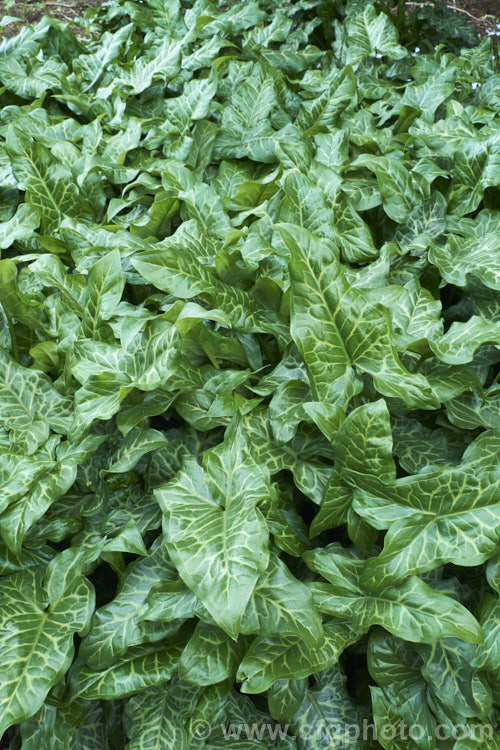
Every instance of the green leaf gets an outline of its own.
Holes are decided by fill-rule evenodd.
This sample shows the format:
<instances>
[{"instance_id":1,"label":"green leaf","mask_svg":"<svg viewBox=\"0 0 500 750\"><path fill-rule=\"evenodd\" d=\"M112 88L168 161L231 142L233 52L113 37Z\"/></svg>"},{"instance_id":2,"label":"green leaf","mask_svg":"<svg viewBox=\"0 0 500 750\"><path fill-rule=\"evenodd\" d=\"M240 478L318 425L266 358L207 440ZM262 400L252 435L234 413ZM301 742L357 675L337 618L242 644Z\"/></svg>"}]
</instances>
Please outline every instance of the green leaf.
<instances>
[{"instance_id":1,"label":"green leaf","mask_svg":"<svg viewBox=\"0 0 500 750\"><path fill-rule=\"evenodd\" d=\"M346 469L362 472L390 480L395 478L395 467L392 455L392 438L390 420L386 404L382 399L359 407L351 412L340 426L333 438L335 450L335 470L326 485L320 508L311 525L310 534L314 536L329 528L333 528L346 521L346 514L352 502L353 490L345 480L343 474Z\"/></svg>"},{"instance_id":2,"label":"green leaf","mask_svg":"<svg viewBox=\"0 0 500 750\"><path fill-rule=\"evenodd\" d=\"M123 657L119 658L110 666L101 670L94 670L89 667L81 666L75 672L72 677L72 694L88 700L97 699L110 700L131 695L147 688L167 683L173 675L177 667L181 654L186 642L185 634L180 633L171 640L163 643L134 646L129 649Z\"/></svg>"},{"instance_id":3,"label":"green leaf","mask_svg":"<svg viewBox=\"0 0 500 750\"><path fill-rule=\"evenodd\" d=\"M278 558L271 556L268 569L257 582L243 619L241 629L243 633L271 636L275 635L300 637L304 643L314 645L321 641L323 634L321 621L314 606L311 593L307 586L296 579Z\"/></svg>"},{"instance_id":4,"label":"green leaf","mask_svg":"<svg viewBox=\"0 0 500 750\"><path fill-rule=\"evenodd\" d=\"M500 609L499 601L497 597L489 596L482 603L482 615L480 619L480 623L484 633L484 643L478 647L472 661L473 666L480 669L490 670L495 673L498 670L500 662L500 641L499 637L500 621L499 617Z\"/></svg>"},{"instance_id":5,"label":"green leaf","mask_svg":"<svg viewBox=\"0 0 500 750\"><path fill-rule=\"evenodd\" d=\"M307 691L300 707L292 718L292 725L294 730L299 736L305 735L307 747L321 747L326 743L347 741L350 745L350 727L362 724L362 713L356 705L346 689L346 678L340 666L336 664L314 676L314 683Z\"/></svg>"},{"instance_id":6,"label":"green leaf","mask_svg":"<svg viewBox=\"0 0 500 750\"><path fill-rule=\"evenodd\" d=\"M109 319L113 314L122 296L124 284L121 268L120 254L118 250L113 250L104 255L92 268L88 276L87 299L82 324L82 331L83 335L91 337L94 333L100 321Z\"/></svg>"},{"instance_id":7,"label":"green leaf","mask_svg":"<svg viewBox=\"0 0 500 750\"><path fill-rule=\"evenodd\" d=\"M283 443L287 442L293 438L296 432L297 426L304 417L303 406L309 395L309 389L304 381L298 380L291 380L280 385L274 394L269 407L269 411L273 432L276 440Z\"/></svg>"},{"instance_id":8,"label":"green leaf","mask_svg":"<svg viewBox=\"0 0 500 750\"><path fill-rule=\"evenodd\" d=\"M227 446L222 454L214 452L207 456L205 471L193 459L185 460L182 471L171 483L154 492L163 513L165 541L168 551L182 578L203 603L219 626L233 638L238 635L245 610L260 573L267 567L269 556L267 545L268 533L265 521L256 504L269 493L265 477L239 442Z\"/></svg>"},{"instance_id":9,"label":"green leaf","mask_svg":"<svg viewBox=\"0 0 500 750\"><path fill-rule=\"evenodd\" d=\"M500 446L500 434L492 430L486 430L479 435L467 448L464 453L462 459L463 463L472 466L476 470L497 471L499 467L498 457Z\"/></svg>"},{"instance_id":10,"label":"green leaf","mask_svg":"<svg viewBox=\"0 0 500 750\"><path fill-rule=\"evenodd\" d=\"M269 690L268 699L269 710L274 719L283 723L290 720L297 712L300 708L306 695L307 689L307 684L305 679L299 680L289 679L291 680L277 680Z\"/></svg>"},{"instance_id":11,"label":"green leaf","mask_svg":"<svg viewBox=\"0 0 500 750\"><path fill-rule=\"evenodd\" d=\"M436 356L443 361L450 364L462 364L472 361L476 349L481 345L487 343L497 343L500 339L500 323L489 323L477 316L473 316L466 323L454 322L444 336L438 340L429 343Z\"/></svg>"},{"instance_id":12,"label":"green leaf","mask_svg":"<svg viewBox=\"0 0 500 750\"><path fill-rule=\"evenodd\" d=\"M150 637L154 639L155 631L141 623L142 614L147 614L146 600L154 584L164 580L175 580L176 572L169 560L163 544L157 543L148 556L133 562L122 576L118 593L113 600L99 608L93 615L89 631L81 643L79 655L89 667L97 669L111 666L117 658L122 657L130 647L149 641ZM164 627L157 631L161 638L168 630Z\"/></svg>"},{"instance_id":13,"label":"green leaf","mask_svg":"<svg viewBox=\"0 0 500 750\"><path fill-rule=\"evenodd\" d=\"M330 585L318 584L313 588L315 601L322 612L341 618L350 616L353 627L364 633L373 625L380 625L390 632L410 642L434 643L448 636L454 636L475 643L482 643L483 635L480 626L468 610L460 604L434 590L415 575L396 585L385 585L375 584L363 586L362 577L367 567L367 562L356 555L353 551L342 548L338 542L323 548L305 552L303 557L310 568L328 580Z\"/></svg>"},{"instance_id":14,"label":"green leaf","mask_svg":"<svg viewBox=\"0 0 500 750\"><path fill-rule=\"evenodd\" d=\"M4 250L9 247L15 242L20 240L25 241L30 240L33 236L40 223L40 218L36 208L25 204L20 204L17 209L16 213L10 220L0 223L0 249Z\"/></svg>"},{"instance_id":15,"label":"green leaf","mask_svg":"<svg viewBox=\"0 0 500 750\"><path fill-rule=\"evenodd\" d=\"M456 68L453 67L429 76L424 82L407 86L401 103L421 111L424 118L432 123L437 108L452 95L455 89Z\"/></svg>"},{"instance_id":16,"label":"green leaf","mask_svg":"<svg viewBox=\"0 0 500 750\"><path fill-rule=\"evenodd\" d=\"M171 80L180 70L180 42L172 40L166 37L159 45L157 50L153 50L153 56L149 55L133 61L122 67L121 74L117 81L118 85L130 95L139 94L150 87L155 79L166 81Z\"/></svg>"},{"instance_id":17,"label":"green leaf","mask_svg":"<svg viewBox=\"0 0 500 750\"><path fill-rule=\"evenodd\" d=\"M234 679L237 669L246 649L245 639L240 639L236 642L232 640L220 628L199 621L194 632L182 655L178 668L180 678L195 685L204 686L212 685L223 681L229 678Z\"/></svg>"},{"instance_id":18,"label":"green leaf","mask_svg":"<svg viewBox=\"0 0 500 750\"><path fill-rule=\"evenodd\" d=\"M373 716L380 738L384 737L382 731L383 725L400 726L401 721L413 726L419 724L424 728L423 747L432 747L436 733L436 719L430 709L427 700L427 684L422 675L422 657L403 640L389 635L379 627L371 632L368 645L368 665L371 677L382 687L370 687L373 710ZM403 733L400 747L409 740Z\"/></svg>"},{"instance_id":19,"label":"green leaf","mask_svg":"<svg viewBox=\"0 0 500 750\"><path fill-rule=\"evenodd\" d=\"M77 472L76 464L68 461L55 464L51 470L40 475L37 479L35 487L20 500L12 504L0 516L0 534L10 549L15 552L20 553L22 549L22 543L32 526L43 517L48 508L68 491L75 480Z\"/></svg>"},{"instance_id":20,"label":"green leaf","mask_svg":"<svg viewBox=\"0 0 500 750\"><path fill-rule=\"evenodd\" d=\"M119 410L121 399L120 387L113 376L105 373L100 376L91 376L83 387L79 389L75 397L75 418L69 434L70 439L79 440L95 419L109 419Z\"/></svg>"},{"instance_id":21,"label":"green leaf","mask_svg":"<svg viewBox=\"0 0 500 750\"><path fill-rule=\"evenodd\" d=\"M61 74L64 72L64 67L55 60L50 59L44 62L33 61L33 67L24 67L20 60L11 57L0 60L0 79L5 86L11 90L18 96L25 99L39 98L49 89L58 87Z\"/></svg>"},{"instance_id":22,"label":"green leaf","mask_svg":"<svg viewBox=\"0 0 500 750\"><path fill-rule=\"evenodd\" d=\"M415 573L429 571L447 562L468 567L481 564L493 556L498 540L496 530L500 508L499 478L489 473L476 474L464 468L447 468L436 472L398 480L392 484L385 484L375 477L366 476L349 471L350 484L355 488L354 508L375 528L387 528L383 552L368 563L364 579L367 583L402 577Z\"/></svg>"},{"instance_id":23,"label":"green leaf","mask_svg":"<svg viewBox=\"0 0 500 750\"><path fill-rule=\"evenodd\" d=\"M330 80L325 91L316 98L302 103L296 124L309 134L321 132L323 128L333 127L341 111L354 108L356 101L356 78L351 67L347 65L340 73L336 73Z\"/></svg>"},{"instance_id":24,"label":"green leaf","mask_svg":"<svg viewBox=\"0 0 500 750\"><path fill-rule=\"evenodd\" d=\"M48 377L38 371L22 367L4 351L0 349L0 393L1 397L0 420L9 430L11 443L24 449L29 455L48 439L50 428L59 433L66 432L71 422L70 400L59 394Z\"/></svg>"},{"instance_id":25,"label":"green leaf","mask_svg":"<svg viewBox=\"0 0 500 750\"><path fill-rule=\"evenodd\" d=\"M8 257L0 261L0 289L3 309L8 318L7 323L14 319L31 327L36 330L43 328L43 319L44 317L42 305L38 300L32 298L20 290L18 282L18 274L15 262ZM12 336L9 330L9 345L12 349Z\"/></svg>"},{"instance_id":26,"label":"green leaf","mask_svg":"<svg viewBox=\"0 0 500 750\"><path fill-rule=\"evenodd\" d=\"M182 750L187 750L189 746L189 737L185 728L186 718L178 709L183 707L177 690L162 686L144 690L129 699L126 706L126 720L129 725L128 735L130 740L127 746L130 750L154 750L159 747L171 745Z\"/></svg>"},{"instance_id":27,"label":"green leaf","mask_svg":"<svg viewBox=\"0 0 500 750\"><path fill-rule=\"evenodd\" d=\"M365 56L373 56L377 53L384 55L391 59L399 59L407 55L406 50L398 44L398 38L396 29L384 13L377 14L373 4L367 4L363 12L354 12L347 21L345 28L347 43L347 63L357 66Z\"/></svg>"},{"instance_id":28,"label":"green leaf","mask_svg":"<svg viewBox=\"0 0 500 750\"><path fill-rule=\"evenodd\" d=\"M478 717L487 718L491 705L491 695L488 688L481 677L470 665L471 658L474 647L455 638L450 638L430 646L418 646L423 659L422 674L430 686L431 695L450 709L452 715L457 721L465 717Z\"/></svg>"},{"instance_id":29,"label":"green leaf","mask_svg":"<svg viewBox=\"0 0 500 750\"><path fill-rule=\"evenodd\" d=\"M423 288L418 280L413 279L405 284L405 291L391 308L391 316L393 329L397 337L398 344L401 348L419 352L423 350L427 351L429 345L439 357L439 352L433 347L435 341L437 348L442 347L442 351L446 352L446 343L444 347L443 326L440 318L441 310L441 305L427 289ZM447 362L446 355L442 359Z\"/></svg>"},{"instance_id":30,"label":"green leaf","mask_svg":"<svg viewBox=\"0 0 500 750\"><path fill-rule=\"evenodd\" d=\"M160 449L168 445L169 441L164 434L157 430L150 428L144 429L136 428L129 431L114 455L110 456L109 461L108 468L102 470L106 473L123 473L133 469L142 456L152 451Z\"/></svg>"},{"instance_id":31,"label":"green leaf","mask_svg":"<svg viewBox=\"0 0 500 750\"><path fill-rule=\"evenodd\" d=\"M132 263L142 276L159 289L166 291L182 299L189 299L202 293L206 289L207 279L202 268L196 270L195 259L201 250L201 238L198 226L193 220L182 225L179 231L162 246L160 250L156 248L138 254L133 258ZM205 257L212 247L210 241L202 250Z\"/></svg>"},{"instance_id":32,"label":"green leaf","mask_svg":"<svg viewBox=\"0 0 500 750\"><path fill-rule=\"evenodd\" d=\"M374 243L372 234L368 225L360 216L354 208L347 201L337 207L335 214L335 240L340 244L342 260L353 263L372 260L378 257L379 252Z\"/></svg>"},{"instance_id":33,"label":"green leaf","mask_svg":"<svg viewBox=\"0 0 500 750\"><path fill-rule=\"evenodd\" d=\"M497 233L488 233L483 236L467 238L458 238L454 235L450 236L444 248L433 243L430 248L429 257L430 262L439 268L440 273L447 282L459 287L464 287L469 277L478 278L485 286L498 291L500 282L500 242Z\"/></svg>"},{"instance_id":34,"label":"green leaf","mask_svg":"<svg viewBox=\"0 0 500 750\"><path fill-rule=\"evenodd\" d=\"M44 705L37 714L20 725L20 730L25 750L36 750L41 747L50 747L56 750L63 750L68 747L86 747L90 750L104 750L109 747L102 706L97 702L90 702L86 705L77 707L83 716L76 728L72 721L71 710L65 711L49 705Z\"/></svg>"},{"instance_id":35,"label":"green leaf","mask_svg":"<svg viewBox=\"0 0 500 750\"><path fill-rule=\"evenodd\" d=\"M362 155L349 165L349 169L363 167L373 171L376 177L384 209L388 217L399 223L403 223L417 203L421 201L421 196L411 174L399 158L387 156L380 156Z\"/></svg>"},{"instance_id":36,"label":"green leaf","mask_svg":"<svg viewBox=\"0 0 500 750\"><path fill-rule=\"evenodd\" d=\"M431 429L427 427L417 419L412 419L408 416L402 415L394 420L392 433L394 442L394 452L404 470L411 474L435 470L441 467L459 464L464 446L459 436L444 428ZM457 375L458 380L462 374L461 368Z\"/></svg>"},{"instance_id":37,"label":"green leaf","mask_svg":"<svg viewBox=\"0 0 500 750\"><path fill-rule=\"evenodd\" d=\"M43 571L35 568L26 570L0 579L0 586L3 605L0 626L0 641L4 655L0 669L2 676L2 686L0 690L0 703L1 709L0 734L10 726L35 714L43 704L50 688L58 682L70 666L74 652L73 639L74 633L81 633L87 627L93 606L93 590L87 580L75 575L59 598L51 599L43 584Z\"/></svg>"},{"instance_id":38,"label":"green leaf","mask_svg":"<svg viewBox=\"0 0 500 750\"><path fill-rule=\"evenodd\" d=\"M401 364L391 340L390 322L385 308L368 300L361 290L349 287L331 245L316 239L309 232L282 225L280 231L291 253L292 298L291 307L291 332L307 366L314 399L346 403L363 388L357 371L371 374L378 390L386 395L399 396L409 405L431 408L437 403L422 375L410 375Z\"/></svg>"},{"instance_id":39,"label":"green leaf","mask_svg":"<svg viewBox=\"0 0 500 750\"><path fill-rule=\"evenodd\" d=\"M385 2L169 0L116 1L88 9L80 30L48 14L33 26L6 15L0 53L0 584L4 593L0 629L5 680L0 693L0 735L11 750L150 750L154 748L272 750L362 749L479 750L474 723L496 727L500 703L498 671L500 332L499 284L500 84L489 38L474 44L474 28L450 9ZM419 725L421 737L384 737L383 726ZM463 740L437 740L438 724L450 730L463 723Z\"/></svg>"},{"instance_id":40,"label":"green leaf","mask_svg":"<svg viewBox=\"0 0 500 750\"><path fill-rule=\"evenodd\" d=\"M41 219L41 228L44 233L49 234L59 226L64 216L75 216L78 212L78 190L70 172L62 163L53 160L49 151L43 144L35 142L19 130L12 128L8 133L6 144L10 156L12 160L13 171L21 189L25 190L25 202L39 212Z\"/></svg>"},{"instance_id":41,"label":"green leaf","mask_svg":"<svg viewBox=\"0 0 500 750\"><path fill-rule=\"evenodd\" d=\"M338 620L326 623L324 639L318 646L305 646L298 638L271 638L259 637L255 639L241 662L236 679L242 683L242 690L246 693L259 693L270 688L276 680L289 679L301 679L335 664L343 650L351 643L357 640L357 635L346 621Z\"/></svg>"}]
</instances>

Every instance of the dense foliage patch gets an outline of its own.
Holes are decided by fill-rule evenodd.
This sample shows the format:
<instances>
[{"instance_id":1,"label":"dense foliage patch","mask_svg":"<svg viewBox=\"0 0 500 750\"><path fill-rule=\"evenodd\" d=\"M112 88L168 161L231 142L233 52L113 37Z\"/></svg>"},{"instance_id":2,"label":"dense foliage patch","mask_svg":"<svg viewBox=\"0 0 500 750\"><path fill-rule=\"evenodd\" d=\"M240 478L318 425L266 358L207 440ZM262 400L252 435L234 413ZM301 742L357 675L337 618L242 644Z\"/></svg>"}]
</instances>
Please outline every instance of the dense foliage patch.
<instances>
[{"instance_id":1,"label":"dense foliage patch","mask_svg":"<svg viewBox=\"0 0 500 750\"><path fill-rule=\"evenodd\" d=\"M119 0L100 9L103 36L84 45L60 22L48 18L0 46L0 425L0 733L11 750L129 750L275 747L281 750L369 747L472 750L498 748L498 740L475 737L472 725L482 722L495 728L500 718L499 645L500 361L500 76L494 72L489 40L458 55L443 45L417 58L400 44L391 18L368 3L339 9L326 0L239 3L220 13L209 1ZM341 728L363 722L421 724L418 739L354 738ZM226 740L221 724L289 723L288 737ZM321 722L339 726L337 738L300 736L300 727ZM465 725L460 739L436 739L436 725ZM193 737L193 721L211 721L212 733L204 740Z\"/></svg>"}]
</instances>

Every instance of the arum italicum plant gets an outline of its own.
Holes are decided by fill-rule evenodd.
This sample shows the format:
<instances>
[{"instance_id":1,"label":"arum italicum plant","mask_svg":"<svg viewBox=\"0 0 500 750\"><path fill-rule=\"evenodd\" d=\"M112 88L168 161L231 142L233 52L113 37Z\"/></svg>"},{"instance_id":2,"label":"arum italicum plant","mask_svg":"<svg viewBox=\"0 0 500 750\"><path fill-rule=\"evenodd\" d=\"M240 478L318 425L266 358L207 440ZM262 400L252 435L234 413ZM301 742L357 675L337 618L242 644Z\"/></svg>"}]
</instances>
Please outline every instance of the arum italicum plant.
<instances>
[{"instance_id":1,"label":"arum italicum plant","mask_svg":"<svg viewBox=\"0 0 500 750\"><path fill-rule=\"evenodd\" d=\"M333 741L303 726L334 725L343 748L490 750L497 748L500 695L499 449L500 97L489 40L455 54L444 36L439 50L414 56L401 45L391 18L368 3L341 7L325 0L237 3L221 12L208 0L178 3L174 0L113 1L96 14L103 35L82 44L65 25L49 17L0 45L0 484L0 734L9 750L178 750L271 747L281 750L327 750ZM224 726L288 724L283 736L226 738ZM387 739L381 728L420 724L413 737ZM342 730L365 721L379 727L379 739ZM211 725L204 739L192 731L198 720Z\"/></svg>"}]
</instances>

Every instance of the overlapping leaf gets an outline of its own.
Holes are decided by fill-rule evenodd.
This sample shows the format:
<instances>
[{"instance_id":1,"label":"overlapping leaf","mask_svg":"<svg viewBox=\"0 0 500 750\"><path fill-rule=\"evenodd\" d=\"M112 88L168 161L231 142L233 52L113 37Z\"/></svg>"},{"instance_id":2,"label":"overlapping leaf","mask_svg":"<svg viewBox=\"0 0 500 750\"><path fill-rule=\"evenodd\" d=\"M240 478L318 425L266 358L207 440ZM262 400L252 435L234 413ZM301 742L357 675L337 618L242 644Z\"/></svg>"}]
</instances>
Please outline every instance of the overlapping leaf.
<instances>
[{"instance_id":1,"label":"overlapping leaf","mask_svg":"<svg viewBox=\"0 0 500 750\"><path fill-rule=\"evenodd\" d=\"M77 38L65 24L49 17L0 44L0 557L2 685L0 689L0 734L8 750L155 750L171 748L314 750L339 746L351 750L476 750L497 746L492 733L500 720L499 637L500 390L499 232L499 82L489 41L460 50L470 39L451 10L423 3L398 17L383 2L155 0L111 0L86 19L91 36ZM382 729L420 724L421 736L385 738ZM435 741L437 728L464 724L463 739ZM360 737L364 719L378 728L378 740ZM194 731L201 721L210 724L205 740ZM488 732L479 742L475 724ZM410 55L417 40L424 53ZM245 734L255 724L264 734Z\"/></svg>"}]
</instances>

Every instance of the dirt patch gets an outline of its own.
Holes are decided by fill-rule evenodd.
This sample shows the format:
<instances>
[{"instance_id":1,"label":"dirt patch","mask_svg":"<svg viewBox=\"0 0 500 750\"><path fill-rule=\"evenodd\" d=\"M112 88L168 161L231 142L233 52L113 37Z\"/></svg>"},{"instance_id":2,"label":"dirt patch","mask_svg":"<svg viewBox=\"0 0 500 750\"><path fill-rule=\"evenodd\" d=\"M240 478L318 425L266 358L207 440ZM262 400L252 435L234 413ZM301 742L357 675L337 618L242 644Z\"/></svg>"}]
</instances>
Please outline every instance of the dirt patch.
<instances>
[{"instance_id":1,"label":"dirt patch","mask_svg":"<svg viewBox=\"0 0 500 750\"><path fill-rule=\"evenodd\" d=\"M7 26L0 32L0 36L16 36L22 24L32 24L37 23L45 13L66 22L72 22L77 18L84 16L86 9L100 7L106 0L39 0L25 0L13 3L9 0L0 0L0 18L4 15L14 16L20 19L20 23L14 23ZM496 48L500 35L495 34L500 31L500 0L447 0L446 5L478 30L481 36L492 36ZM407 2L408 10L412 10L419 5L433 5L433 2ZM83 38L87 36L87 29L73 26L74 33ZM227 0L227 8L231 4L231 0Z\"/></svg>"},{"instance_id":2,"label":"dirt patch","mask_svg":"<svg viewBox=\"0 0 500 750\"><path fill-rule=\"evenodd\" d=\"M0 2L0 18L6 15L19 18L19 23L13 23L4 27L0 35L12 37L18 33L22 25L29 24L34 24L41 20L44 15L49 15L62 21L73 23L72 27L75 34L82 38L88 38L87 29L74 25L74 20L83 17L88 9L96 8L103 4L105 0L61 0L27 0L12 3L4 0Z\"/></svg>"},{"instance_id":3,"label":"dirt patch","mask_svg":"<svg viewBox=\"0 0 500 750\"><path fill-rule=\"evenodd\" d=\"M481 34L491 36L500 31L500 0L459 0L455 2L448 3L448 7L454 8L456 13L464 16L467 21L476 27Z\"/></svg>"},{"instance_id":4,"label":"dirt patch","mask_svg":"<svg viewBox=\"0 0 500 750\"><path fill-rule=\"evenodd\" d=\"M494 59L498 60L500 56L500 0L442 0L443 4L459 18L477 31L478 42L485 37L491 39ZM407 0L406 9L409 15L420 7L434 6L435 2L431 0ZM435 40L440 40L438 35Z\"/></svg>"},{"instance_id":5,"label":"dirt patch","mask_svg":"<svg viewBox=\"0 0 500 750\"><path fill-rule=\"evenodd\" d=\"M482 16L490 15L497 19L500 14L500 4L499 0L468 0L461 3L462 6L469 9L471 13Z\"/></svg>"}]
</instances>

